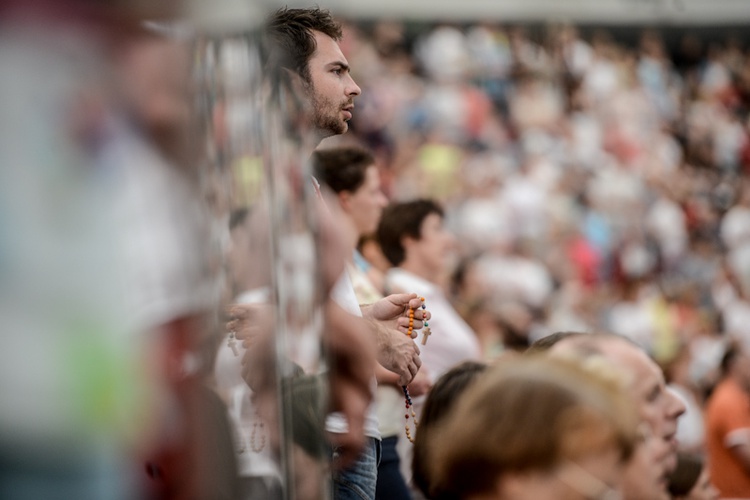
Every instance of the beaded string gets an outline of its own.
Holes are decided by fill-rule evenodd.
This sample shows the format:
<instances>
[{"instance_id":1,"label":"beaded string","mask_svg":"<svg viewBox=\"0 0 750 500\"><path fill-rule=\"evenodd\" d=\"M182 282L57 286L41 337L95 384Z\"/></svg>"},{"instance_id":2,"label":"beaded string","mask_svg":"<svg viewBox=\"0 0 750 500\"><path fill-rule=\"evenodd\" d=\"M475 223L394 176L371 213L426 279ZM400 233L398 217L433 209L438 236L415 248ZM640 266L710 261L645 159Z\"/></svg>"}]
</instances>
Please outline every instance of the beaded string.
<instances>
[{"instance_id":1,"label":"beaded string","mask_svg":"<svg viewBox=\"0 0 750 500\"><path fill-rule=\"evenodd\" d=\"M405 416L406 421L405 428L405 433L408 440L412 443L415 443L409 427L410 413L414 423L415 433L419 424L415 413L410 395L407 386L403 385L402 388L404 394L406 411ZM409 308L409 324L407 332L407 336L411 338L413 330L414 322L415 309ZM426 309L425 301L424 297L419 297L422 302L421 306L422 310ZM424 326L427 327L428 323L424 320ZM426 340L426 335L423 341L423 344Z\"/></svg>"},{"instance_id":2,"label":"beaded string","mask_svg":"<svg viewBox=\"0 0 750 500\"><path fill-rule=\"evenodd\" d=\"M255 418L253 422L252 429L250 437L250 444L251 448L255 453L259 453L264 449L266 442L266 436L264 430L264 423L260 418L256 410ZM256 445L256 433L259 428L260 434L260 445Z\"/></svg>"}]
</instances>

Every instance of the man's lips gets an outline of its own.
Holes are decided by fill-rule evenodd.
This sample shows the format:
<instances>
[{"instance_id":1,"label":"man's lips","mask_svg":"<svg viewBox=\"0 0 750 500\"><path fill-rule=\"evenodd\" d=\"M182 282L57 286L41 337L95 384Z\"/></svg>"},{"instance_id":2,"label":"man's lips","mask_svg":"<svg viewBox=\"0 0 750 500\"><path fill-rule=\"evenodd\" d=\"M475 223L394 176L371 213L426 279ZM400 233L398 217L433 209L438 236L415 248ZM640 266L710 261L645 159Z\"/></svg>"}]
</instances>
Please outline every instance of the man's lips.
<instances>
[{"instance_id":1,"label":"man's lips","mask_svg":"<svg viewBox=\"0 0 750 500\"><path fill-rule=\"evenodd\" d=\"M346 120L350 120L352 117L352 111L354 107L353 105L349 105L342 108L342 113L343 111Z\"/></svg>"},{"instance_id":2,"label":"man's lips","mask_svg":"<svg viewBox=\"0 0 750 500\"><path fill-rule=\"evenodd\" d=\"M676 449L678 444L676 437L676 430L669 433L664 436L664 440L673 448Z\"/></svg>"}]
</instances>

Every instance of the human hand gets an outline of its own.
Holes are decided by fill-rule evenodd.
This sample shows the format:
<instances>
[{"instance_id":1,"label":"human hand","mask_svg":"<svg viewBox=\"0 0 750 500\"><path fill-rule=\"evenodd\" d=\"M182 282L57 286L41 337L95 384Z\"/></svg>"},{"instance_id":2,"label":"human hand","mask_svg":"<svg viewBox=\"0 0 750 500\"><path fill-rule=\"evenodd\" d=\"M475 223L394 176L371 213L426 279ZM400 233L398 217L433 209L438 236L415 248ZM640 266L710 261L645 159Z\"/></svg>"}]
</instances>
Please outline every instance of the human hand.
<instances>
[{"instance_id":1,"label":"human hand","mask_svg":"<svg viewBox=\"0 0 750 500\"><path fill-rule=\"evenodd\" d=\"M266 304L232 304L227 309L227 315L230 317L226 324L227 331L234 332L236 338L241 342L243 347L247 348L252 345L255 339L267 332L272 331L274 322L272 305Z\"/></svg>"},{"instance_id":2,"label":"human hand","mask_svg":"<svg viewBox=\"0 0 750 500\"><path fill-rule=\"evenodd\" d=\"M417 337L415 330L422 329L424 321L428 321L431 317L431 313L422 307L423 301L414 293L408 294L404 293L402 294L392 294L372 304L362 308L363 315L368 318L384 322L389 328L400 331L405 334L409 333L409 310L414 308L414 320L411 335L413 339Z\"/></svg>"},{"instance_id":3,"label":"human hand","mask_svg":"<svg viewBox=\"0 0 750 500\"><path fill-rule=\"evenodd\" d=\"M377 360L383 367L399 375L398 385L408 385L416 375L422 363L419 357L420 350L410 337L396 330L391 329L381 322L370 320L376 335L377 343Z\"/></svg>"}]
</instances>

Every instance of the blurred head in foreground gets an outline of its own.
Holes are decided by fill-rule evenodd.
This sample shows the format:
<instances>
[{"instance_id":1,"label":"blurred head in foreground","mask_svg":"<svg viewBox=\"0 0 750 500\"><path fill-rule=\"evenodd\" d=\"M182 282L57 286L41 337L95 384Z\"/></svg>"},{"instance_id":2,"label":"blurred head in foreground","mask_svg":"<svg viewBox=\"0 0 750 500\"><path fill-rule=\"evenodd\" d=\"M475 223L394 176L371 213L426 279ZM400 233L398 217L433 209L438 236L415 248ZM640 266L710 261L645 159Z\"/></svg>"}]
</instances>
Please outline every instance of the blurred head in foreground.
<instances>
[{"instance_id":1,"label":"blurred head in foreground","mask_svg":"<svg viewBox=\"0 0 750 500\"><path fill-rule=\"evenodd\" d=\"M431 497L438 499L445 498L519 500L544 498L550 500L584 500L592 498L617 498L621 472L636 446L638 419L630 401L618 380L600 377L576 364L561 360L525 358L506 362L493 368L471 387L445 421L437 428L429 445L431 458L430 469L435 481Z\"/></svg>"}]
</instances>

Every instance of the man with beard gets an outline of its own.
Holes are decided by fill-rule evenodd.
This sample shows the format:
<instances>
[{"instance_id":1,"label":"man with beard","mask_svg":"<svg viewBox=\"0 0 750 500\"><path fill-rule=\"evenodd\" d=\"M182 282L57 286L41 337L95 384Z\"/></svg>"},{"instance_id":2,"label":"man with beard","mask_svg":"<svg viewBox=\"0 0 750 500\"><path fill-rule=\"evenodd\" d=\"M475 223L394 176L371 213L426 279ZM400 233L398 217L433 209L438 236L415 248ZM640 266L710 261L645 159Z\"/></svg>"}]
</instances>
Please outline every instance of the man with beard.
<instances>
[{"instance_id":1,"label":"man with beard","mask_svg":"<svg viewBox=\"0 0 750 500\"><path fill-rule=\"evenodd\" d=\"M399 385L406 385L413 379L421 365L418 348L405 334L409 329L408 308L416 309L414 329L422 328L422 319L429 319L429 313L418 308L421 302L414 293L392 295L360 309L350 280L344 272L345 252L338 243L341 238L324 207L319 213L321 244L319 265L330 297L324 305L326 320L323 341L328 353L330 364L331 408L336 411L326 421L326 428L334 451L333 456L337 469L334 474L335 498L374 498L380 447L380 437L374 408L367 408L373 396L374 360L399 376ZM265 25L263 42L267 61L265 68L272 83L288 87L300 100L301 109L291 111L290 122L299 129L302 152L308 157L324 138L345 133L354 108L354 99L362 92L351 77L349 64L338 44L342 36L341 26L327 12L317 8L305 9L283 8L274 13ZM258 364L257 372L262 370L263 362L257 343L245 356L246 381L253 387L252 364ZM233 321L227 326L241 338L249 336L242 322ZM235 318L252 317L235 309L231 312Z\"/></svg>"}]
</instances>

